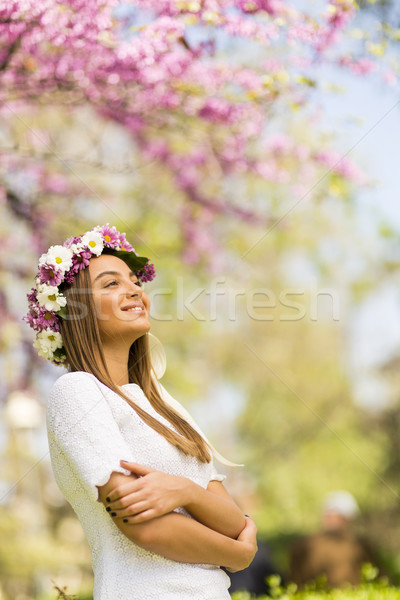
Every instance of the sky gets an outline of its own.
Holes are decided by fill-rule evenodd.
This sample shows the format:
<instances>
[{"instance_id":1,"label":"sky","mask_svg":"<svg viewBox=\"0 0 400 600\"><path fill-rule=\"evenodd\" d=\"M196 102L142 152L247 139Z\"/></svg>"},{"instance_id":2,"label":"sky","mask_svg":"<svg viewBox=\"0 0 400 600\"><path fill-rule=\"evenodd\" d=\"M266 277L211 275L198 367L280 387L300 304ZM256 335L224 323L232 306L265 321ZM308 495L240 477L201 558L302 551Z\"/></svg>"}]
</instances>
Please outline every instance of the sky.
<instances>
[{"instance_id":1,"label":"sky","mask_svg":"<svg viewBox=\"0 0 400 600\"><path fill-rule=\"evenodd\" d=\"M378 182L373 188L359 191L357 201L360 223L365 230L365 236L370 236L371 244L375 244L377 254L381 249L379 240L375 238L378 218L388 222L395 232L400 233L400 171L398 162L400 154L400 92L398 88L386 88L375 86L373 81L360 78L341 76L346 92L342 98L325 96L323 100L325 121L335 126L337 133L337 139L344 151L353 148L348 157L360 158L369 175ZM362 404L373 408L379 405L385 405L388 399L385 381L375 373L375 368L400 350L400 307L398 287L398 277L394 276L378 285L366 299L348 315L349 344L349 358L353 374L355 398ZM346 113L357 115L357 120L348 120Z\"/></svg>"}]
</instances>

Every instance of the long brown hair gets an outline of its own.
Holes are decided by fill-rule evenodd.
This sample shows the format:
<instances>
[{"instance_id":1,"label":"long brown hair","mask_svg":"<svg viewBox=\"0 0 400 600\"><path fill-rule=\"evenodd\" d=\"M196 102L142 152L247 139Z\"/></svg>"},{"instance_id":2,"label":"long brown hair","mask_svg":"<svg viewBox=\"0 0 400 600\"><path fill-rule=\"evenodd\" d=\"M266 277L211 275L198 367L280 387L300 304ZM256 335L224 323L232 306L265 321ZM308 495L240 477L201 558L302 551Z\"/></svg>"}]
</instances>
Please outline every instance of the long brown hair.
<instances>
[{"instance_id":1,"label":"long brown hair","mask_svg":"<svg viewBox=\"0 0 400 600\"><path fill-rule=\"evenodd\" d=\"M70 371L84 371L92 374L105 385L126 401L141 418L145 423L186 454L196 457L202 462L210 462L211 456L208 444L200 434L182 417L172 408L164 402L157 388L151 372L151 360L148 336L144 335L137 339L130 347L128 363L129 382L138 384L141 388L154 409L174 426L179 433L164 425L141 408L118 387L111 379L105 361L95 309L91 291L91 282L89 271L86 267L76 275L72 284L65 288L63 292L67 299L67 319L61 319L61 331L67 358L66 363Z\"/></svg>"}]
</instances>

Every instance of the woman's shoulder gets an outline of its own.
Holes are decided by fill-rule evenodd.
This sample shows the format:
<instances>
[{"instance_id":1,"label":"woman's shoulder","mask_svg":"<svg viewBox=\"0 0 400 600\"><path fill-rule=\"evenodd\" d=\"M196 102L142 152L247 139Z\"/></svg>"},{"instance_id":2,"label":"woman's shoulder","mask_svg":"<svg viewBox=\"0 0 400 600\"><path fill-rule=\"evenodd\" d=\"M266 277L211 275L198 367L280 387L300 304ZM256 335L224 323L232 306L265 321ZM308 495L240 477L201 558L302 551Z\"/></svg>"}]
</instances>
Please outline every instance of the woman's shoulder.
<instances>
[{"instance_id":1,"label":"woman's shoulder","mask_svg":"<svg viewBox=\"0 0 400 600\"><path fill-rule=\"evenodd\" d=\"M47 399L46 410L47 424L50 429L56 427L63 428L72 423L77 423L81 421L87 421L89 418L93 420L95 414L97 420L107 420L109 416L108 392L112 394L114 393L103 385L93 374L81 371L69 372L62 375L56 380L51 388Z\"/></svg>"},{"instance_id":2,"label":"woman's shoulder","mask_svg":"<svg viewBox=\"0 0 400 600\"><path fill-rule=\"evenodd\" d=\"M98 379L91 373L83 371L72 371L63 374L55 380L52 386L51 390L63 389L71 386L75 386L81 384L86 384L91 381L94 383L100 383Z\"/></svg>"},{"instance_id":3,"label":"woman's shoulder","mask_svg":"<svg viewBox=\"0 0 400 600\"><path fill-rule=\"evenodd\" d=\"M58 399L69 398L73 396L79 395L83 392L92 396L93 395L100 396L102 391L100 387L105 387L93 374L83 371L66 372L58 378L53 384L50 390L49 397L49 402L52 403Z\"/></svg>"}]
</instances>

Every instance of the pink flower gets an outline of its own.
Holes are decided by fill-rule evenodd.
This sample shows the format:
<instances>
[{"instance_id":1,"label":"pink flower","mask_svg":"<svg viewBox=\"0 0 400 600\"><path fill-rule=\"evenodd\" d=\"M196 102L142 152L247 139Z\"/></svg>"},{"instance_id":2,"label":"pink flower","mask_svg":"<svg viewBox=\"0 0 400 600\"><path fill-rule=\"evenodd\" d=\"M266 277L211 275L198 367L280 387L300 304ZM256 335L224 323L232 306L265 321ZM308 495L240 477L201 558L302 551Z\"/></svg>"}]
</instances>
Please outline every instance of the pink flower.
<instances>
[{"instance_id":1,"label":"pink flower","mask_svg":"<svg viewBox=\"0 0 400 600\"><path fill-rule=\"evenodd\" d=\"M69 248L73 245L79 243L81 240L81 236L75 236L68 238L64 243L63 245L68 248Z\"/></svg>"},{"instance_id":2,"label":"pink flower","mask_svg":"<svg viewBox=\"0 0 400 600\"><path fill-rule=\"evenodd\" d=\"M108 224L103 226L99 230L103 237L105 246L112 248L118 248L119 244L120 233L116 229L113 225L111 228Z\"/></svg>"},{"instance_id":3,"label":"pink flower","mask_svg":"<svg viewBox=\"0 0 400 600\"><path fill-rule=\"evenodd\" d=\"M92 257L92 253L88 250L82 250L81 252L72 256L72 261L73 265L69 271L69 273L74 274L78 273L82 269L89 265L89 262Z\"/></svg>"},{"instance_id":4,"label":"pink flower","mask_svg":"<svg viewBox=\"0 0 400 600\"><path fill-rule=\"evenodd\" d=\"M38 308L38 313L35 320L41 331L43 329L50 328L55 331L60 331L59 320L58 316L52 311L48 311L43 307Z\"/></svg>"},{"instance_id":5,"label":"pink flower","mask_svg":"<svg viewBox=\"0 0 400 600\"><path fill-rule=\"evenodd\" d=\"M284 6L283 2L279 0L237 0L236 3L238 7L242 12L249 13L254 13L262 10L268 13L273 16L277 15L281 13Z\"/></svg>"},{"instance_id":6,"label":"pink flower","mask_svg":"<svg viewBox=\"0 0 400 600\"><path fill-rule=\"evenodd\" d=\"M137 254L134 249L129 243L126 239L126 235L125 233L121 233L119 236L119 249L125 251L130 252L134 251L136 255Z\"/></svg>"},{"instance_id":7,"label":"pink flower","mask_svg":"<svg viewBox=\"0 0 400 600\"><path fill-rule=\"evenodd\" d=\"M341 66L345 66L349 68L352 72L358 75L363 75L367 74L376 70L377 66L371 59L366 58L354 59L350 57L344 57L339 61Z\"/></svg>"},{"instance_id":8,"label":"pink flower","mask_svg":"<svg viewBox=\"0 0 400 600\"><path fill-rule=\"evenodd\" d=\"M293 141L289 137L289 136L283 133L279 133L277 134L271 135L267 141L267 144L269 148L275 155L280 154L285 154L292 150L293 145Z\"/></svg>"},{"instance_id":9,"label":"pink flower","mask_svg":"<svg viewBox=\"0 0 400 600\"><path fill-rule=\"evenodd\" d=\"M52 286L58 286L63 279L63 273L54 269L54 266L45 264L40 266L39 270L38 275L40 279L41 283L45 283Z\"/></svg>"},{"instance_id":10,"label":"pink flower","mask_svg":"<svg viewBox=\"0 0 400 600\"><path fill-rule=\"evenodd\" d=\"M37 330L35 322L35 315L30 312L28 314L23 317L22 316L22 320L28 324L32 329Z\"/></svg>"},{"instance_id":11,"label":"pink flower","mask_svg":"<svg viewBox=\"0 0 400 600\"><path fill-rule=\"evenodd\" d=\"M39 332L46 328L50 328L57 332L60 330L59 323L59 319L56 314L52 311L48 311L45 307L41 307L35 303L31 303L28 314L23 317L22 320L29 324L32 329Z\"/></svg>"},{"instance_id":12,"label":"pink flower","mask_svg":"<svg viewBox=\"0 0 400 600\"><path fill-rule=\"evenodd\" d=\"M233 122L236 111L232 105L224 99L215 97L209 97L206 101L201 109L200 108L199 114L201 117L207 120L218 123L228 123Z\"/></svg>"}]
</instances>

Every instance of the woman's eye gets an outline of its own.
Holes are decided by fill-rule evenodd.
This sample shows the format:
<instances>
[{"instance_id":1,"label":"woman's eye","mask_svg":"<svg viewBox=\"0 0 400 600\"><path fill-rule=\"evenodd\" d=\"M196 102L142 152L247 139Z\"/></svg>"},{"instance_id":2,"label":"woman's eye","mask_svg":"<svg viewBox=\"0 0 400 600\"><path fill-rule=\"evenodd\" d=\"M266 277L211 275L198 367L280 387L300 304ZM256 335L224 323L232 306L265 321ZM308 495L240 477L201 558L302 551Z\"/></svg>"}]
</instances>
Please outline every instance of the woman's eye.
<instances>
[{"instance_id":1,"label":"woman's eye","mask_svg":"<svg viewBox=\"0 0 400 600\"><path fill-rule=\"evenodd\" d=\"M114 280L105 285L106 288L114 285L118 285L120 283L116 280ZM139 280L134 282L132 282L136 285L140 287L143 287L143 282Z\"/></svg>"}]
</instances>

